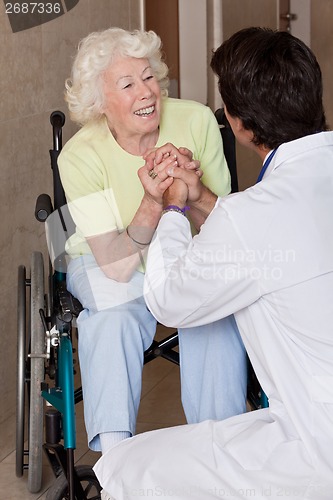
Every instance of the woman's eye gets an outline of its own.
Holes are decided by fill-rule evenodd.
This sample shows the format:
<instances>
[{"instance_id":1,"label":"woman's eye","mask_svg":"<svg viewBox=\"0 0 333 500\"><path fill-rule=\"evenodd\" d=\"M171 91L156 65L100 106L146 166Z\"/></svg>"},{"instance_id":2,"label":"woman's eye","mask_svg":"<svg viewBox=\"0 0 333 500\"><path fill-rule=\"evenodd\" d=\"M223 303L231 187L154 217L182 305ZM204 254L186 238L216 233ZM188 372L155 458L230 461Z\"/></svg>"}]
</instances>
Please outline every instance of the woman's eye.
<instances>
[{"instance_id":1,"label":"woman's eye","mask_svg":"<svg viewBox=\"0 0 333 500\"><path fill-rule=\"evenodd\" d=\"M149 76L145 78L145 80L149 80L155 77L152 75Z\"/></svg>"},{"instance_id":2,"label":"woman's eye","mask_svg":"<svg viewBox=\"0 0 333 500\"><path fill-rule=\"evenodd\" d=\"M122 88L125 89L129 88L133 85L130 83L126 85Z\"/></svg>"}]
</instances>

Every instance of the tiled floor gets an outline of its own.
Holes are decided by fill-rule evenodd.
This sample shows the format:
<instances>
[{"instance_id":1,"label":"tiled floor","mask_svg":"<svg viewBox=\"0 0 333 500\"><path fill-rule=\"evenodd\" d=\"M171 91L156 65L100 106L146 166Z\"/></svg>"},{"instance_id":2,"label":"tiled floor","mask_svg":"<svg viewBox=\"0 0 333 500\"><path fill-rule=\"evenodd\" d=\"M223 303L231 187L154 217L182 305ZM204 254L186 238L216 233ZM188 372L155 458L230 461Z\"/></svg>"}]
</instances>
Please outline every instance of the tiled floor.
<instances>
[{"instance_id":1,"label":"tiled floor","mask_svg":"<svg viewBox=\"0 0 333 500\"><path fill-rule=\"evenodd\" d=\"M138 433L154 429L186 423L180 401L179 370L178 366L166 360L159 358L144 366L142 398L138 418L137 429ZM55 479L45 457L43 467L43 483L42 490L37 494L28 493L26 471L21 479L15 476L15 414L0 426L0 500L16 500L45 499L47 490ZM77 447L75 454L76 464L94 465L100 454L88 451L82 413L83 413L82 402L76 405Z\"/></svg>"}]
</instances>

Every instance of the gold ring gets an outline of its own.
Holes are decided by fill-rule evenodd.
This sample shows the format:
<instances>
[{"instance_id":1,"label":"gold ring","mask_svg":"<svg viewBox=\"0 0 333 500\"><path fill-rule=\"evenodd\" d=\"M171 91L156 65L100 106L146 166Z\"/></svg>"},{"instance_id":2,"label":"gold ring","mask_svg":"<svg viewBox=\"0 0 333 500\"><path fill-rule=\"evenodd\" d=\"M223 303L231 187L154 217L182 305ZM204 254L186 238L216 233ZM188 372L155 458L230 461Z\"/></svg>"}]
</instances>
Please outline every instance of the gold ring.
<instances>
[{"instance_id":1,"label":"gold ring","mask_svg":"<svg viewBox=\"0 0 333 500\"><path fill-rule=\"evenodd\" d=\"M156 178L158 174L157 174L153 169L149 171L148 174L152 179L155 179Z\"/></svg>"}]
</instances>

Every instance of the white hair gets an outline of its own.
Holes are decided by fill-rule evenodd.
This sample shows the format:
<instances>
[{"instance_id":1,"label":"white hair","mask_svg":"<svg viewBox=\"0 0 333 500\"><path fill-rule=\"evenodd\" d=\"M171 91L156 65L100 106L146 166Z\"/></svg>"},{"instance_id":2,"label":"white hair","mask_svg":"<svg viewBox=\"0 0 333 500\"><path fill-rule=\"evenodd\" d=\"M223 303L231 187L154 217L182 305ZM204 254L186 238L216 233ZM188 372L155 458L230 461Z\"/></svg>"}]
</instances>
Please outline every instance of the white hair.
<instances>
[{"instance_id":1,"label":"white hair","mask_svg":"<svg viewBox=\"0 0 333 500\"><path fill-rule=\"evenodd\" d=\"M77 54L74 61L70 78L65 81L65 96L72 120L78 124L83 125L90 121L97 120L103 116L104 95L102 82L104 73L110 66L116 56L142 58L147 58L154 74L160 86L162 96L167 96L169 83L167 65L162 61L161 46L161 40L155 32L136 30L131 32L120 28L110 28L104 31L92 33L80 41Z\"/></svg>"}]
</instances>

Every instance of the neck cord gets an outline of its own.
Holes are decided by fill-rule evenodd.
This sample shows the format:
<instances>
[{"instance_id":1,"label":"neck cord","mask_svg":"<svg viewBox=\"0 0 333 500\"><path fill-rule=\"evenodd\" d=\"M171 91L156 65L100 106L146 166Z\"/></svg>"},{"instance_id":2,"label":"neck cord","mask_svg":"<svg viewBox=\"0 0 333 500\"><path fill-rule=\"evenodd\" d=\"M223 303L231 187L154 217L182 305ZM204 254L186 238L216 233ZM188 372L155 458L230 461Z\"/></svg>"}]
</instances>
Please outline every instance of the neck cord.
<instances>
[{"instance_id":1,"label":"neck cord","mask_svg":"<svg viewBox=\"0 0 333 500\"><path fill-rule=\"evenodd\" d=\"M257 183L261 181L266 171L274 156L277 150L277 148L273 150L272 150L268 157L265 161L262 167L257 180Z\"/></svg>"}]
</instances>

